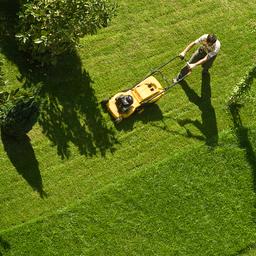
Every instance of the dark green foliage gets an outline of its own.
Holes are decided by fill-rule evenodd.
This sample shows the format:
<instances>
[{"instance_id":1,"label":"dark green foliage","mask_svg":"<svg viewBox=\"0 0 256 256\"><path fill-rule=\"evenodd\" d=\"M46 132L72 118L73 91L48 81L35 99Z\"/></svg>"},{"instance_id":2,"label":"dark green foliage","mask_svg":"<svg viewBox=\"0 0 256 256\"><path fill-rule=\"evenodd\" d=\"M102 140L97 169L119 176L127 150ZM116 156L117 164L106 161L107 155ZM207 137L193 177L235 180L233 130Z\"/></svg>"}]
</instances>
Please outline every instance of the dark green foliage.
<instances>
[{"instance_id":1,"label":"dark green foliage","mask_svg":"<svg viewBox=\"0 0 256 256\"><path fill-rule=\"evenodd\" d=\"M0 87L5 85L3 76L4 76L2 69L3 62L2 62L0 58Z\"/></svg>"},{"instance_id":2,"label":"dark green foliage","mask_svg":"<svg viewBox=\"0 0 256 256\"><path fill-rule=\"evenodd\" d=\"M8 37L13 36L17 20L17 15L16 15L19 9L20 4L19 0L0 0L0 41L4 38Z\"/></svg>"},{"instance_id":3,"label":"dark green foliage","mask_svg":"<svg viewBox=\"0 0 256 256\"><path fill-rule=\"evenodd\" d=\"M5 85L4 78L4 73L2 69L3 63L3 62L0 58L0 88L1 88ZM8 93L6 92L0 92L0 104L2 104L6 101L8 97Z\"/></svg>"},{"instance_id":4,"label":"dark green foliage","mask_svg":"<svg viewBox=\"0 0 256 256\"><path fill-rule=\"evenodd\" d=\"M1 129L5 134L13 136L17 136L25 134L30 131L35 123L36 123L39 112L39 108L36 102L34 97L30 95L26 92L21 90L17 90L10 93L1 93L0 97L2 104L0 107L0 119Z\"/></svg>"},{"instance_id":5,"label":"dark green foliage","mask_svg":"<svg viewBox=\"0 0 256 256\"><path fill-rule=\"evenodd\" d=\"M54 63L57 56L69 50L73 50L78 41L79 38L87 34L94 34L99 28L106 27L114 14L116 9L115 5L110 3L106 0L69 0L71 1L62 0L48 1L38 0L28 2L24 1L19 14L19 24L16 36L19 43L20 49L30 54L33 60L36 60L42 63Z\"/></svg>"}]
</instances>

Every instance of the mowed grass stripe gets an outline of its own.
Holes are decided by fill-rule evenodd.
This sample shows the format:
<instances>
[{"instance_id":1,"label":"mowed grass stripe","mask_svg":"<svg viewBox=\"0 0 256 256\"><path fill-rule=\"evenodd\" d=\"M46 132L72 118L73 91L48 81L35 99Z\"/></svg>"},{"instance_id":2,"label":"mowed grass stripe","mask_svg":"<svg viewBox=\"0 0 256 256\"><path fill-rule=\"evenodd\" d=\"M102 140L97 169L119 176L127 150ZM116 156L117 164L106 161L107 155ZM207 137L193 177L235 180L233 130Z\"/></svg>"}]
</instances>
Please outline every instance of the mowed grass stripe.
<instances>
[{"instance_id":1,"label":"mowed grass stripe","mask_svg":"<svg viewBox=\"0 0 256 256\"><path fill-rule=\"evenodd\" d=\"M71 252L75 255L83 254L90 255L167 255L232 255L244 248L255 240L255 224L252 218L254 210L254 192L251 187L252 173L247 163L243 161L244 157L244 151L234 147L224 146L210 152L204 147L196 147L178 156L167 159L148 168L140 167L129 178L118 181L90 195L85 202L65 210L58 214L1 233L1 237L10 244L10 251L6 250L6 255L42 255L67 254ZM256 132L254 129L251 141L256 142Z\"/></svg>"}]
</instances>

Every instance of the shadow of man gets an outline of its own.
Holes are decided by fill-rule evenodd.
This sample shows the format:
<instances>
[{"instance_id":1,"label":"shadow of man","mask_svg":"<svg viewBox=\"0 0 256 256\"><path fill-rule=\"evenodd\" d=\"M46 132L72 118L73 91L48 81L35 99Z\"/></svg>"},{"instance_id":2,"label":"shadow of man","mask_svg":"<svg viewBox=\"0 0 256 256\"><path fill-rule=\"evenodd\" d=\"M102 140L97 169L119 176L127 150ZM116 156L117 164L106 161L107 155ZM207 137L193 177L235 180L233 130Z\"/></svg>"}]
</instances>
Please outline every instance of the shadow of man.
<instances>
[{"instance_id":1,"label":"shadow of man","mask_svg":"<svg viewBox=\"0 0 256 256\"><path fill-rule=\"evenodd\" d=\"M37 159L36 159L34 151L30 142L30 138L26 134L16 138L8 136L1 132L1 136L4 148L11 162L16 169L18 173L22 176L33 189L38 192L41 198L47 196L43 189L42 177L41 176Z\"/></svg>"},{"instance_id":2,"label":"shadow of man","mask_svg":"<svg viewBox=\"0 0 256 256\"><path fill-rule=\"evenodd\" d=\"M192 137L200 140L204 140L207 146L215 147L218 143L218 131L215 110L211 103L211 97L210 74L207 72L202 72L201 96L198 96L195 91L191 88L189 86L185 80L181 81L181 86L189 100L191 102L198 106L201 112L201 122L197 120L186 119L177 121L179 124L184 127L188 124L192 124L201 132L203 136L198 136L191 133L189 129L185 128L189 137Z\"/></svg>"}]
</instances>

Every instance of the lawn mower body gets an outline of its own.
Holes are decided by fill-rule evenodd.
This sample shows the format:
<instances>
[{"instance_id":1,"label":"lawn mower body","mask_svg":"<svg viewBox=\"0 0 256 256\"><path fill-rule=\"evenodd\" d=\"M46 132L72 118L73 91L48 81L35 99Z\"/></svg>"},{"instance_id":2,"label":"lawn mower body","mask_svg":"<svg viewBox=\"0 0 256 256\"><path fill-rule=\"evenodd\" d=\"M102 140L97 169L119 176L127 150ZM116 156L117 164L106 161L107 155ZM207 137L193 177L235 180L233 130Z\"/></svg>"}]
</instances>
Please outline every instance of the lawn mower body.
<instances>
[{"instance_id":1,"label":"lawn mower body","mask_svg":"<svg viewBox=\"0 0 256 256\"><path fill-rule=\"evenodd\" d=\"M123 92L120 92L110 98L106 104L107 109L113 117L117 122L132 115L135 111L141 108L144 104L148 103L152 103L158 100L164 93L164 89L157 79L153 76L149 76L144 80L139 83L132 88ZM131 97L132 101L124 106L126 97ZM119 106L122 104L122 98L123 100L123 106Z\"/></svg>"},{"instance_id":2,"label":"lawn mower body","mask_svg":"<svg viewBox=\"0 0 256 256\"><path fill-rule=\"evenodd\" d=\"M169 80L164 74L161 69L168 64L177 58L177 56L167 62L163 64L159 67L155 69L150 73L140 82L131 88L116 94L110 98L106 99L101 102L104 108L106 108L116 122L119 122L124 119L132 115L136 111L140 111L146 104L155 102L164 95L166 91L177 84L187 76L190 72L180 79L174 82ZM155 77L156 74L160 74L165 82L167 83L167 87L163 87L160 83Z\"/></svg>"}]
</instances>

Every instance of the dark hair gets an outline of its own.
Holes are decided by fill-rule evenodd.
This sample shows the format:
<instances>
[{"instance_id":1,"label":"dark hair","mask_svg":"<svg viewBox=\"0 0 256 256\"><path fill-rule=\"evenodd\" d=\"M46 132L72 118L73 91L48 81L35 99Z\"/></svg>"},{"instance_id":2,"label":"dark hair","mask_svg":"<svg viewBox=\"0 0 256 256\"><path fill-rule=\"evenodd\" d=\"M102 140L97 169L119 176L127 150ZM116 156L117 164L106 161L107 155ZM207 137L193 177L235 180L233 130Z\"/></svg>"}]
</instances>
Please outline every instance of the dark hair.
<instances>
[{"instance_id":1,"label":"dark hair","mask_svg":"<svg viewBox=\"0 0 256 256\"><path fill-rule=\"evenodd\" d=\"M211 44L214 44L216 42L217 38L215 34L208 34L207 39L206 41Z\"/></svg>"}]
</instances>

